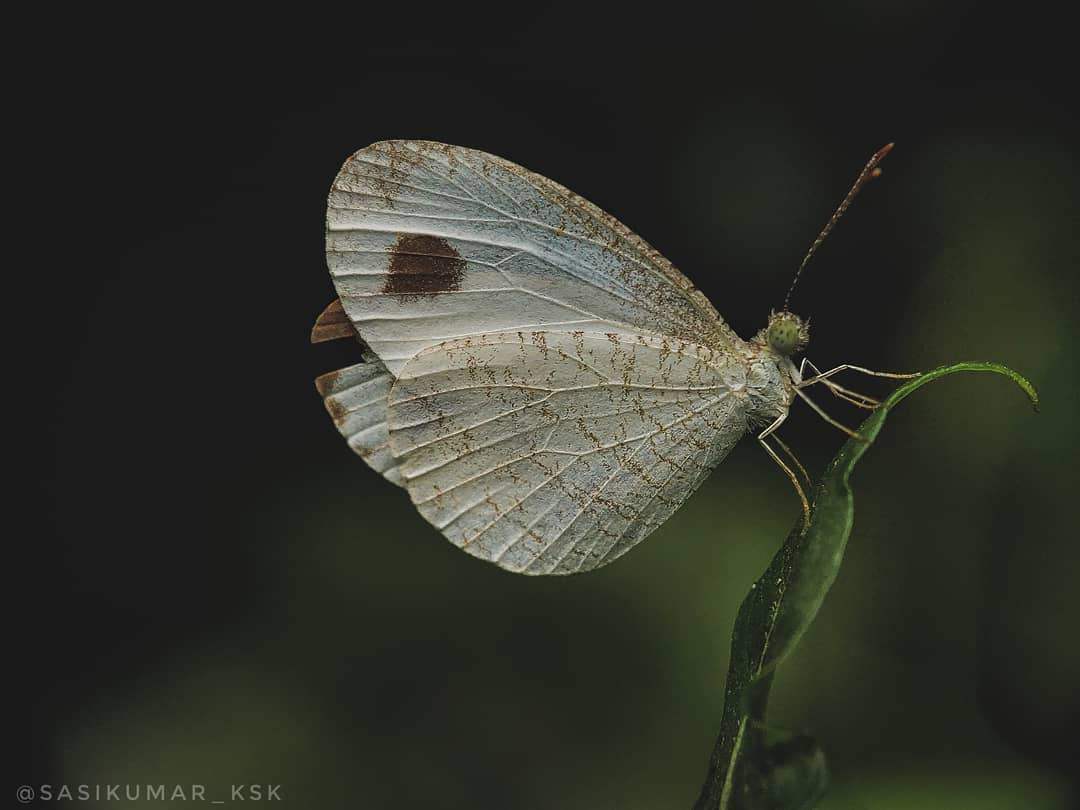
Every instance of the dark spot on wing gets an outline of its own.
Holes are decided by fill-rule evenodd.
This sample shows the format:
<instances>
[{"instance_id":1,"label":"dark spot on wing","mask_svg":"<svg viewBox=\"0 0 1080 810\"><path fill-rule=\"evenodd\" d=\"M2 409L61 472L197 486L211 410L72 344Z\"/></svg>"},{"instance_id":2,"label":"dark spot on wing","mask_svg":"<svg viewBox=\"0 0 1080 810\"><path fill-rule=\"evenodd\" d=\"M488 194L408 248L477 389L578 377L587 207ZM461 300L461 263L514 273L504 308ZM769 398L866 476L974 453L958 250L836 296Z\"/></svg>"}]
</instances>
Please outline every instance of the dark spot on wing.
<instances>
[{"instance_id":1,"label":"dark spot on wing","mask_svg":"<svg viewBox=\"0 0 1080 810\"><path fill-rule=\"evenodd\" d=\"M455 249L443 238L429 235L417 234L402 234L390 254L389 272L382 292L405 297L443 293L459 289L465 273L466 263Z\"/></svg>"}]
</instances>

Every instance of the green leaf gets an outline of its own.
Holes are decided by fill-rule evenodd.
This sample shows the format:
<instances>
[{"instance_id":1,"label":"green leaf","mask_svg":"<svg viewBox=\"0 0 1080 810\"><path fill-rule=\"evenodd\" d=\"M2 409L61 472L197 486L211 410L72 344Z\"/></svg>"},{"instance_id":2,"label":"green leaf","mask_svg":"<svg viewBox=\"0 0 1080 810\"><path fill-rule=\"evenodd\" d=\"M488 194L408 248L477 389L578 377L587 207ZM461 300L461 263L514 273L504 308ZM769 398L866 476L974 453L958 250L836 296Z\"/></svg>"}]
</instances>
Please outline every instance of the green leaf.
<instances>
[{"instance_id":1,"label":"green leaf","mask_svg":"<svg viewBox=\"0 0 1080 810\"><path fill-rule=\"evenodd\" d=\"M856 463L873 443L892 408L918 388L941 377L960 371L994 372L1011 378L1028 396L1038 411L1038 395L1030 382L1004 365L982 362L964 362L932 370L899 386L859 428L860 439L849 439L828 466L812 493L810 519L804 529L801 519L743 601L735 620L721 729L710 761L709 772L694 810L800 810L813 807L824 792L828 777L823 753L809 738L767 727L764 720L775 667L786 658L815 617L838 572L854 519L854 503L848 480Z\"/></svg>"}]
</instances>

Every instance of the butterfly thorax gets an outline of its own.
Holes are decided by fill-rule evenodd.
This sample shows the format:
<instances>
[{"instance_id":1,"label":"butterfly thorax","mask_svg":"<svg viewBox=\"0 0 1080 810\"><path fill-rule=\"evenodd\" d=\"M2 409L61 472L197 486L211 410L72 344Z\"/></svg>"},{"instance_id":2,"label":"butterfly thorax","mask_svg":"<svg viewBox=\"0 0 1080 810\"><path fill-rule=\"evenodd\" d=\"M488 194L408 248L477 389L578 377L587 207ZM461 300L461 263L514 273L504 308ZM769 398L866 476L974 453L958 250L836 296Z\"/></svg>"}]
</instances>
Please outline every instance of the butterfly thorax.
<instances>
[{"instance_id":1,"label":"butterfly thorax","mask_svg":"<svg viewBox=\"0 0 1080 810\"><path fill-rule=\"evenodd\" d=\"M769 424L787 412L796 395L796 387L801 380L799 372L790 356L806 347L809 337L808 323L791 312L771 313L767 327L763 329L748 342L746 356L746 386L745 391L748 401L748 417L752 423Z\"/></svg>"},{"instance_id":2,"label":"butterfly thorax","mask_svg":"<svg viewBox=\"0 0 1080 810\"><path fill-rule=\"evenodd\" d=\"M795 395L794 380L791 372L798 373L792 365L790 371L785 365L791 365L789 359L773 356L770 351L759 354L751 354L746 369L744 394L747 402L747 414L749 422L754 425L768 425L787 412Z\"/></svg>"}]
</instances>

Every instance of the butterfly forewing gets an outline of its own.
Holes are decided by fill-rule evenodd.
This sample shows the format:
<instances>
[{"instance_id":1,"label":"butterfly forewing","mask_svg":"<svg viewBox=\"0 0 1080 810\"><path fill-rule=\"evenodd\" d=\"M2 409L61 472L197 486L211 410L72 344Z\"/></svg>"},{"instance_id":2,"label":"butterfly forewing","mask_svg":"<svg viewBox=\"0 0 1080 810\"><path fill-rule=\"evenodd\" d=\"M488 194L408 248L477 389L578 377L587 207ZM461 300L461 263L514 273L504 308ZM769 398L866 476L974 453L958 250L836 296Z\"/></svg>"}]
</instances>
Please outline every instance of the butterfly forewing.
<instances>
[{"instance_id":1,"label":"butterfly forewing","mask_svg":"<svg viewBox=\"0 0 1080 810\"><path fill-rule=\"evenodd\" d=\"M551 327L587 331L625 331L693 340L712 348L730 348L739 341L700 292L654 249L610 216L553 181L480 151L422 141L387 141L362 149L345 162L329 194L327 220L327 259L333 279L345 310L361 335L393 375L421 349L448 339L505 330L533 330Z\"/></svg>"},{"instance_id":2,"label":"butterfly forewing","mask_svg":"<svg viewBox=\"0 0 1080 810\"><path fill-rule=\"evenodd\" d=\"M391 447L413 501L423 515L461 549L511 570L538 574L582 572L614 560L658 526L683 502L743 433L742 414L730 388L740 371L724 354L696 345L652 335L547 331L482 334L425 349L405 365L391 392L388 421Z\"/></svg>"}]
</instances>

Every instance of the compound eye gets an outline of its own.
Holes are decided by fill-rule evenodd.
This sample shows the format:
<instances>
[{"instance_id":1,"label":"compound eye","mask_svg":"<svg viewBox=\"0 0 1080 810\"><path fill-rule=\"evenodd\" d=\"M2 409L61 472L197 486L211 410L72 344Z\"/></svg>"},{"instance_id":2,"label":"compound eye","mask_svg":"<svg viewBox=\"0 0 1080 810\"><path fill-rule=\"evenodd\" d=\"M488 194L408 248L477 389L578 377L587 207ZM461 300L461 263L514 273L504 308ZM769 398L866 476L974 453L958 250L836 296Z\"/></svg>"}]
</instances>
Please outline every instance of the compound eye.
<instances>
[{"instance_id":1,"label":"compound eye","mask_svg":"<svg viewBox=\"0 0 1080 810\"><path fill-rule=\"evenodd\" d=\"M798 326L790 320L777 320L768 327L767 339L770 347L783 356L789 356L794 352L799 344L800 334Z\"/></svg>"}]
</instances>

